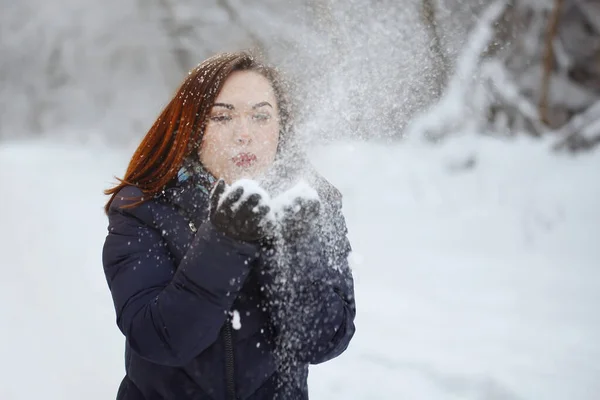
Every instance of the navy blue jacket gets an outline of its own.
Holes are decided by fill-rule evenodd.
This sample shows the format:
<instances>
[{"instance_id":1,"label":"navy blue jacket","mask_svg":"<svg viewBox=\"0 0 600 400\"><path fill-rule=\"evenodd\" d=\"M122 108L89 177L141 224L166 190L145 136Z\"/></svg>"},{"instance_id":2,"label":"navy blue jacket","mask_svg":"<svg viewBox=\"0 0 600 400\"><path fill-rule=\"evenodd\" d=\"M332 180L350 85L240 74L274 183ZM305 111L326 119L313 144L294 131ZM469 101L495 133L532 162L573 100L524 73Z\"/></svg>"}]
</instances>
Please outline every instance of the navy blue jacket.
<instances>
[{"instance_id":1,"label":"navy blue jacket","mask_svg":"<svg viewBox=\"0 0 600 400\"><path fill-rule=\"evenodd\" d=\"M114 303L118 326L126 338L125 375L117 396L118 400L199 399L308 399L307 381L308 365L321 363L337 356L346 349L354 333L355 308L352 277L347 262L350 246L346 237L346 226L341 211L341 197L335 188L322 180L317 189L324 203L322 223L315 226L313 233L297 243L281 247L235 241L215 229L207 219L207 196L190 186L172 187L158 196L132 208L123 208L142 195L139 189L130 185L119 192L110 206L108 232L103 251L104 270ZM232 324L232 314L240 319Z\"/></svg>"}]
</instances>

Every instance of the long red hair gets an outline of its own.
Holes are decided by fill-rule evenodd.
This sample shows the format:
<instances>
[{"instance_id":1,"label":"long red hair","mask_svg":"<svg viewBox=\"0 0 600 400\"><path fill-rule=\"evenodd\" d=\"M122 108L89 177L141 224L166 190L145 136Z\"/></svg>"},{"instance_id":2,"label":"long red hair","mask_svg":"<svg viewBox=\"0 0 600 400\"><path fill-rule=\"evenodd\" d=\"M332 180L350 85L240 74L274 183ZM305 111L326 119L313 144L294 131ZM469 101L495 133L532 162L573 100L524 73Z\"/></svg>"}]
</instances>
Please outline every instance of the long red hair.
<instances>
[{"instance_id":1,"label":"long red hair","mask_svg":"<svg viewBox=\"0 0 600 400\"><path fill-rule=\"evenodd\" d=\"M132 157L123 179L117 178L118 184L104 191L105 194L111 196L105 206L105 212L108 212L110 205L117 194L123 187L131 185L138 187L144 195L138 202L131 204L133 206L153 197L164 189L176 176L184 160L199 149L203 137L206 121L216 98L228 77L232 72L240 70L251 70L259 72L271 82L278 102L281 125L280 142L286 138L291 125L290 104L287 98L281 78L276 70L257 61L253 55L244 52L218 54L204 61L190 72L142 140Z\"/></svg>"}]
</instances>

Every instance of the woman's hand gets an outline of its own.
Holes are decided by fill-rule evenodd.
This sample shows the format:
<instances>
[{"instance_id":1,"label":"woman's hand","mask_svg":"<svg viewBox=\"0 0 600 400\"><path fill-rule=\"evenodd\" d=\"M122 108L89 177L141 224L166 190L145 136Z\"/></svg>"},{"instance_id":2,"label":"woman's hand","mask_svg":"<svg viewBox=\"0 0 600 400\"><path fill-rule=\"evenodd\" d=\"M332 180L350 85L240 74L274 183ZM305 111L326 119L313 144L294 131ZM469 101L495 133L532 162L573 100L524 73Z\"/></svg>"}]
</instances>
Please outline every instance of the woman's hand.
<instances>
[{"instance_id":1,"label":"woman's hand","mask_svg":"<svg viewBox=\"0 0 600 400\"><path fill-rule=\"evenodd\" d=\"M298 196L293 200L292 204L283 207L280 222L281 224L282 236L285 240L294 241L306 235L317 222L320 212L320 200Z\"/></svg>"},{"instance_id":2,"label":"woman's hand","mask_svg":"<svg viewBox=\"0 0 600 400\"><path fill-rule=\"evenodd\" d=\"M264 237L267 229L266 225L265 216L270 212L270 207L265 203L262 195L258 193L254 193L244 198L244 188L241 186L224 194L226 187L224 180L219 180L212 191L210 197L210 221L217 229L234 239L249 242L257 241Z\"/></svg>"}]
</instances>

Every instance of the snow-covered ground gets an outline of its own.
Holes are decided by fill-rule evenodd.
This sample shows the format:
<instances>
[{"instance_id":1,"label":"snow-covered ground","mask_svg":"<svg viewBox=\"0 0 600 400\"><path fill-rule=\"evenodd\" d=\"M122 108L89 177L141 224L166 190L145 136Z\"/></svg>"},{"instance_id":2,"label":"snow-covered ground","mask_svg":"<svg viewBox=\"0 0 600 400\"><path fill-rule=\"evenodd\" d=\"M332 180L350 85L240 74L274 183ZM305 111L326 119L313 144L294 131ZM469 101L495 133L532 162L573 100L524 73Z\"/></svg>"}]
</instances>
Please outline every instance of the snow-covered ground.
<instances>
[{"instance_id":1,"label":"snow-covered ground","mask_svg":"<svg viewBox=\"0 0 600 400\"><path fill-rule=\"evenodd\" d=\"M356 336L347 352L334 361L311 368L310 385L313 399L369 399L590 400L600 398L600 208L600 153L571 157L551 154L544 144L523 139L513 144L480 137L463 137L435 147L418 144L381 145L356 142L329 145L314 151L315 165L343 191L352 245L358 309ZM100 400L113 398L123 373L123 338L115 325L112 303L101 268L101 252L106 226L103 189L125 170L128 152L96 146L61 145L41 142L0 143L0 249L3 275L0 284L0 377L0 399ZM474 161L473 169L460 168Z\"/></svg>"}]
</instances>

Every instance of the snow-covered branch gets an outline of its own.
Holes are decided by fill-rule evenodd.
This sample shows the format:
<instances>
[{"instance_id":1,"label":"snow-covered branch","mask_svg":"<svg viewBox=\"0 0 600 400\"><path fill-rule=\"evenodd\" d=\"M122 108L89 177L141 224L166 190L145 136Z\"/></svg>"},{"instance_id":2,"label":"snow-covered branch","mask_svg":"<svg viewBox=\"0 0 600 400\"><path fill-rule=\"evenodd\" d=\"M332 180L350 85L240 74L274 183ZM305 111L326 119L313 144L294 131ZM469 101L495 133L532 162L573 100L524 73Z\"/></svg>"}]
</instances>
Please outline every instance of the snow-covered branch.
<instances>
[{"instance_id":1,"label":"snow-covered branch","mask_svg":"<svg viewBox=\"0 0 600 400\"><path fill-rule=\"evenodd\" d=\"M506 135L524 133L536 136L553 135L560 141L557 147L578 150L599 144L600 114L598 103L600 99L600 3L586 0L559 0L551 1L516 0L509 3L502 1L493 2L481 15L478 23L470 32L466 45L457 61L456 70L439 101L410 122L407 135L437 139L458 132L471 132ZM510 24L503 29L514 32L511 41L493 52L488 51L492 45L498 47L498 24Z\"/></svg>"},{"instance_id":2,"label":"snow-covered branch","mask_svg":"<svg viewBox=\"0 0 600 400\"><path fill-rule=\"evenodd\" d=\"M480 84L480 77L479 70L481 57L493 40L494 34L493 25L502 14L507 4L507 0L496 0L482 14L477 24L469 36L467 42L458 59L455 73L451 78L442 96L439 101L412 120L406 130L406 134L410 137L424 135L431 139L438 139L450 133L455 132L464 128L465 123L473 123L478 126L477 118L472 118L474 109L480 106L479 102L488 102L480 91L473 93L472 89Z\"/></svg>"}]
</instances>

